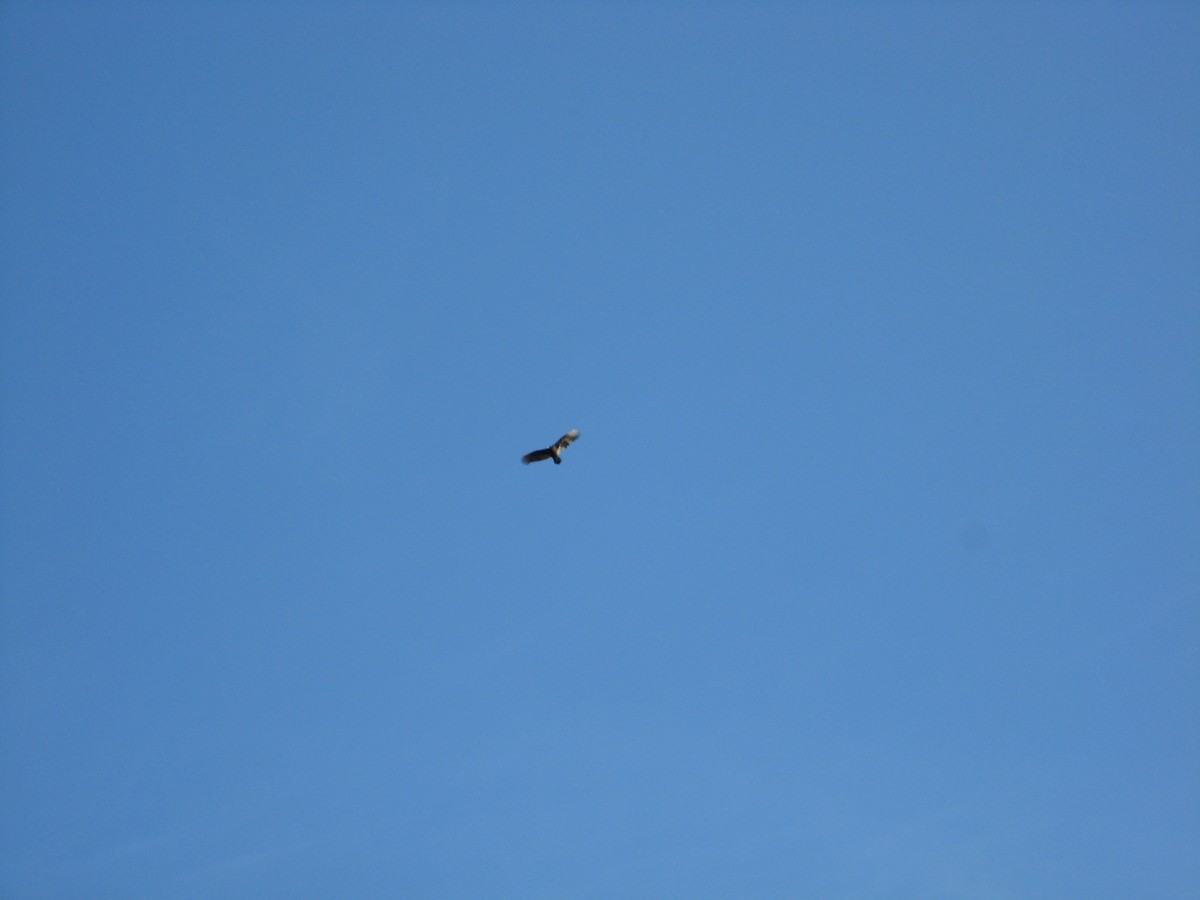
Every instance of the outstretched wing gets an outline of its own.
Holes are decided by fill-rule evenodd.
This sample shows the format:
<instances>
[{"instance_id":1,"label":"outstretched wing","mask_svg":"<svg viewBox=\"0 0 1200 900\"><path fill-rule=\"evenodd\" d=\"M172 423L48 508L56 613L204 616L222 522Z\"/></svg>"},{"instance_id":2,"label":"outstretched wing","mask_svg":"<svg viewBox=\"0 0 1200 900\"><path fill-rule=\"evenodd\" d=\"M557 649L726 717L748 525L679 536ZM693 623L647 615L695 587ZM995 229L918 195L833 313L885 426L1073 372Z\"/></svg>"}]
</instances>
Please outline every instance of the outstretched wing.
<instances>
[{"instance_id":1,"label":"outstretched wing","mask_svg":"<svg viewBox=\"0 0 1200 900\"><path fill-rule=\"evenodd\" d=\"M548 448L531 452L522 457L522 463L527 464L539 461L552 458L554 455L552 450Z\"/></svg>"},{"instance_id":2,"label":"outstretched wing","mask_svg":"<svg viewBox=\"0 0 1200 900\"><path fill-rule=\"evenodd\" d=\"M557 447L560 452L576 440L580 436L580 432L576 429L573 429L559 439L554 446Z\"/></svg>"}]
</instances>

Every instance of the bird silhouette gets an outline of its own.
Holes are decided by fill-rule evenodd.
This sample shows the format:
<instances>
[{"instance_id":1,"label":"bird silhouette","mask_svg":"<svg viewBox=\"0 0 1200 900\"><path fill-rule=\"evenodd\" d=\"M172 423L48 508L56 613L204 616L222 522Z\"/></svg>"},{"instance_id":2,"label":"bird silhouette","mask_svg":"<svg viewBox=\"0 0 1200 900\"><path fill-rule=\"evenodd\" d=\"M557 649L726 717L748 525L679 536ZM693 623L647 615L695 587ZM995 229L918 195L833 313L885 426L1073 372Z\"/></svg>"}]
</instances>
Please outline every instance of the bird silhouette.
<instances>
[{"instance_id":1,"label":"bird silhouette","mask_svg":"<svg viewBox=\"0 0 1200 900\"><path fill-rule=\"evenodd\" d=\"M580 436L580 432L576 429L572 429L555 443L547 448L533 451L522 457L522 463L527 464L547 459L552 459L556 465L561 464L561 452Z\"/></svg>"}]
</instances>

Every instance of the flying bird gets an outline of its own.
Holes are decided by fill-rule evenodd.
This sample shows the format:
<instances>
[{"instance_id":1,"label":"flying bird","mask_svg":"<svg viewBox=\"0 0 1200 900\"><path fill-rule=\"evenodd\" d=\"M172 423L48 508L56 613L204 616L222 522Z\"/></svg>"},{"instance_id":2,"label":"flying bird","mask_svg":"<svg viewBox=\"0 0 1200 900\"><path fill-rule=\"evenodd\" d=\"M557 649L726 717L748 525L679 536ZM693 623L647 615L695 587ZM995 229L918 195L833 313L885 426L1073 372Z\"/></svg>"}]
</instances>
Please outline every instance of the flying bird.
<instances>
[{"instance_id":1,"label":"flying bird","mask_svg":"<svg viewBox=\"0 0 1200 900\"><path fill-rule=\"evenodd\" d=\"M536 450L525 455L522 459L523 464L528 464L547 459L552 459L556 465L561 464L561 452L580 436L578 429L573 429L548 448Z\"/></svg>"}]
</instances>

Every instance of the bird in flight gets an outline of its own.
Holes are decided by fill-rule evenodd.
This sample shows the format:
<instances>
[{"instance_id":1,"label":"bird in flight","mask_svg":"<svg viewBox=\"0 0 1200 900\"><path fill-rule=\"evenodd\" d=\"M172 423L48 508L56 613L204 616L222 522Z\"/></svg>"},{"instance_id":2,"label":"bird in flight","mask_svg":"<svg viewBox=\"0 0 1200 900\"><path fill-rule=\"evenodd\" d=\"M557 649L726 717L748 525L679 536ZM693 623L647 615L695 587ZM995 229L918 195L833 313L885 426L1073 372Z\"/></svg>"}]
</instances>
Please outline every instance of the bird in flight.
<instances>
[{"instance_id":1,"label":"bird in flight","mask_svg":"<svg viewBox=\"0 0 1200 900\"><path fill-rule=\"evenodd\" d=\"M580 436L578 429L573 429L548 448L536 450L525 455L522 459L523 464L528 464L547 459L552 459L556 465L561 464L561 452Z\"/></svg>"}]
</instances>

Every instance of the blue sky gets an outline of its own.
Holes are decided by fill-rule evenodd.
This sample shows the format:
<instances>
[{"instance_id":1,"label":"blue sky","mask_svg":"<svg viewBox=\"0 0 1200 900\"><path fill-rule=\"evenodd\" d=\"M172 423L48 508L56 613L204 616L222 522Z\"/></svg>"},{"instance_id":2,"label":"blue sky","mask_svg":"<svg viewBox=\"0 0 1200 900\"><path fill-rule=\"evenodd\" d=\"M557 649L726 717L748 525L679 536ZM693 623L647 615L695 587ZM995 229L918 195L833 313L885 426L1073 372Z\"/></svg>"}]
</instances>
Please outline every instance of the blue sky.
<instances>
[{"instance_id":1,"label":"blue sky","mask_svg":"<svg viewBox=\"0 0 1200 900\"><path fill-rule=\"evenodd\" d=\"M1184 897L1200 892L1200 13L1193 4L97 4L7 2L0 9L0 729L0 894L25 898L383 897ZM583 433L559 466L518 462L572 427Z\"/></svg>"}]
</instances>

